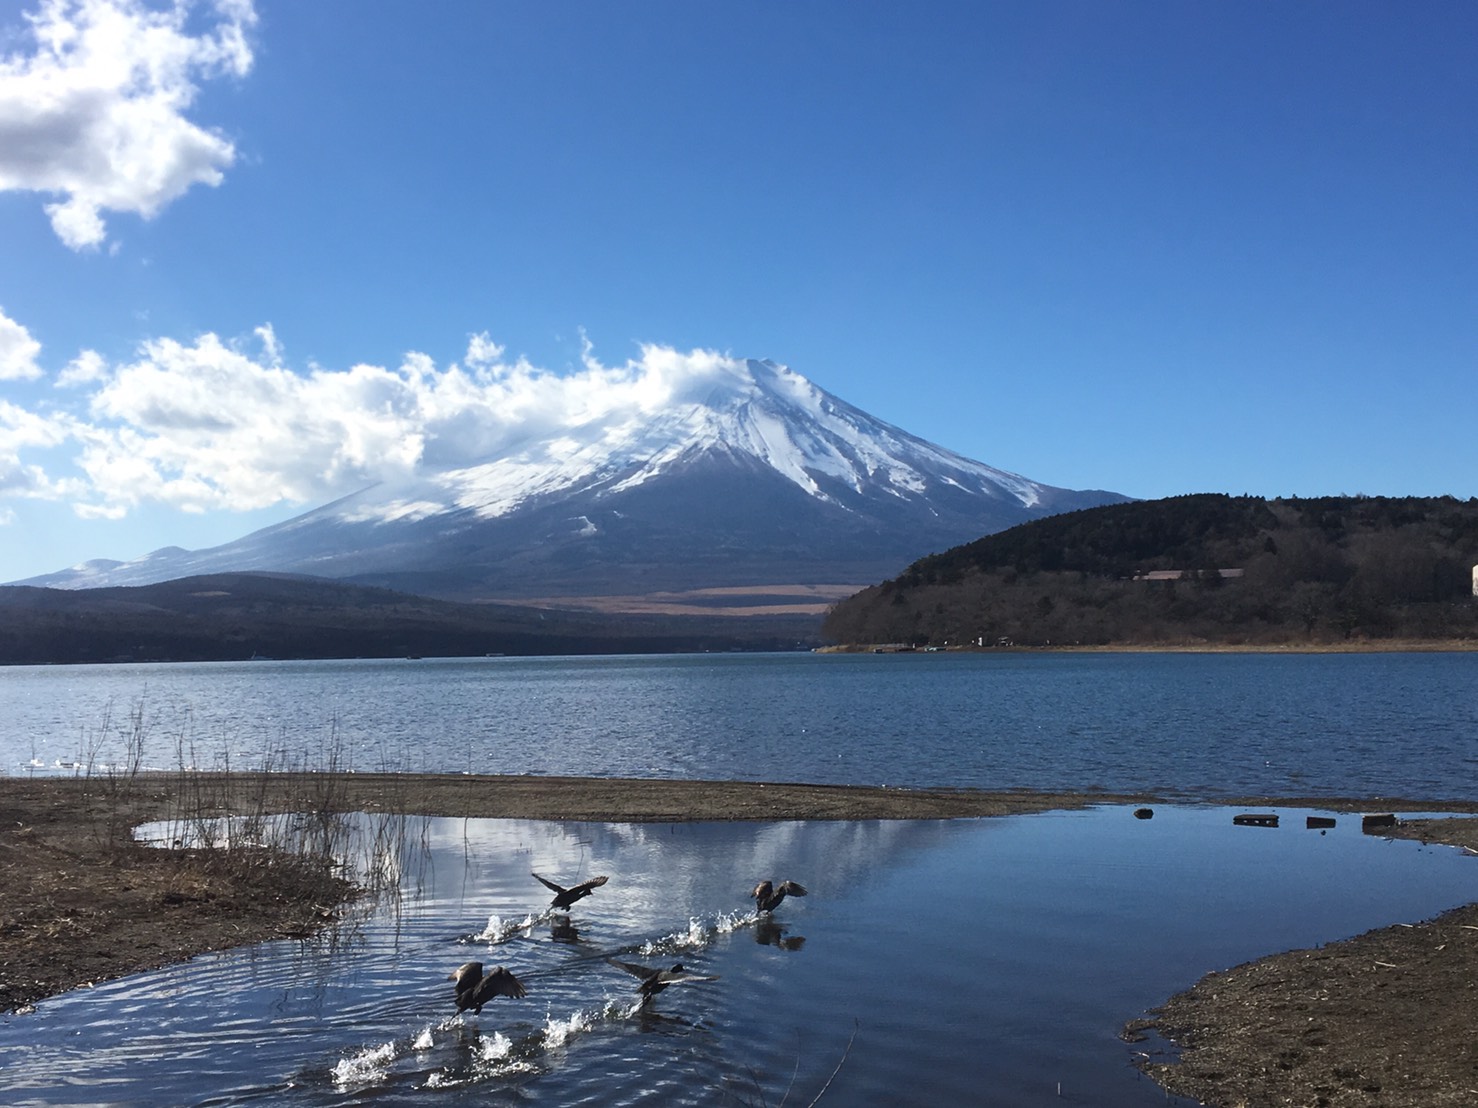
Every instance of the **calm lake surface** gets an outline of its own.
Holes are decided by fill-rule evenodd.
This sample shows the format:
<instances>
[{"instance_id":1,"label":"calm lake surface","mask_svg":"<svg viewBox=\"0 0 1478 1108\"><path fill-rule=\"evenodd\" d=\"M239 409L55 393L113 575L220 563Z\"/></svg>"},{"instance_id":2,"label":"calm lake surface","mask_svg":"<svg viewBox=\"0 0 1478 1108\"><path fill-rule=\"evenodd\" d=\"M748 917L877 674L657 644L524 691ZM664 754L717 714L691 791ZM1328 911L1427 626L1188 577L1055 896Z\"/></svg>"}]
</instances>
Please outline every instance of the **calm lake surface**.
<instances>
[{"instance_id":1,"label":"calm lake surface","mask_svg":"<svg viewBox=\"0 0 1478 1108\"><path fill-rule=\"evenodd\" d=\"M276 941L77 991L0 1022L0 1086L5 1104L414 1104L769 1105L809 1103L831 1080L823 1105L929 1104L1147 1106L1177 1104L1133 1068L1134 1051L1158 1048L1119 1040L1121 1025L1213 969L1444 910L1478 893L1478 862L1454 850L1366 837L1348 816L1326 834L1304 828L1303 811L1287 813L1280 829L1233 827L1230 808L1163 807L1147 822L1123 808L969 821L642 825L411 818L399 827L395 855L361 862L395 870L400 889L317 941ZM526 999L497 998L478 1015L455 1015L446 974L467 960L508 965L527 985ZM557 939L534 870L571 883L601 873L611 879L570 913L575 935ZM633 979L606 958L655 965L681 964L719 979L671 987L639 1010ZM745 893L759 877L800 879L811 895L786 900L762 928Z\"/></svg>"},{"instance_id":2,"label":"calm lake surface","mask_svg":"<svg viewBox=\"0 0 1478 1108\"><path fill-rule=\"evenodd\" d=\"M133 718L141 722L142 764L161 768L296 767L774 780L876 785L1108 790L1208 797L1254 794L1478 799L1478 653L1275 655L1119 654L712 655L18 667L0 669L0 763L9 774L55 770L58 763L126 763Z\"/></svg>"}]
</instances>

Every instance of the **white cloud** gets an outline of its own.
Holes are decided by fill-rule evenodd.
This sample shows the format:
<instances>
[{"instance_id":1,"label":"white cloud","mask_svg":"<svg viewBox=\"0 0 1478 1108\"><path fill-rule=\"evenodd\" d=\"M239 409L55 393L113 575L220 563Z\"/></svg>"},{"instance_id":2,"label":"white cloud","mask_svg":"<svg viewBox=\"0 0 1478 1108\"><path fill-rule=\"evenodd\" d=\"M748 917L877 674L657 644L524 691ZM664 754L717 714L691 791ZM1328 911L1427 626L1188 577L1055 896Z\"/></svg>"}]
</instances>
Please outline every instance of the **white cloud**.
<instances>
[{"instance_id":1,"label":"white cloud","mask_svg":"<svg viewBox=\"0 0 1478 1108\"><path fill-rule=\"evenodd\" d=\"M402 378L376 367L358 366L343 372L316 370L302 377L280 366L274 338L259 361L208 333L189 346L170 339L147 342L139 360L116 368L91 396L91 418L77 462L98 496L105 502L130 504L153 499L191 510L260 508L282 501L308 501L335 490L360 485L389 472L409 470L421 454L417 428L404 409Z\"/></svg>"},{"instance_id":2,"label":"white cloud","mask_svg":"<svg viewBox=\"0 0 1478 1108\"><path fill-rule=\"evenodd\" d=\"M504 347L492 341L486 332L470 336L467 352L463 360L474 370L485 370L495 367L501 360L505 352Z\"/></svg>"},{"instance_id":3,"label":"white cloud","mask_svg":"<svg viewBox=\"0 0 1478 1108\"><path fill-rule=\"evenodd\" d=\"M32 412L6 400L0 400L0 454L18 452L21 448L34 447L53 447L65 442L70 434L70 421L65 417L48 417Z\"/></svg>"},{"instance_id":4,"label":"white cloud","mask_svg":"<svg viewBox=\"0 0 1478 1108\"><path fill-rule=\"evenodd\" d=\"M8 401L0 400L0 496L60 499L87 492L78 483L52 480L40 465L26 462L21 455L53 449L66 443L71 435L71 423L67 417L48 417L27 410Z\"/></svg>"},{"instance_id":5,"label":"white cloud","mask_svg":"<svg viewBox=\"0 0 1478 1108\"><path fill-rule=\"evenodd\" d=\"M439 367L425 354L411 352L394 368L357 363L346 369L288 367L283 346L270 325L263 325L249 343L230 343L209 332L190 343L164 337L143 343L134 359L111 366L97 353L83 350L57 377L74 391L51 393L70 410L40 414L0 401L0 494L70 500L80 515L113 518L149 501L188 511L253 510L281 503L314 504L380 481L511 458L593 421L634 420L676 405L697 402L740 363L711 351L642 346L639 357L617 366L603 366L588 349L578 370L560 375L505 356L504 349L482 334L470 340L465 362Z\"/></svg>"},{"instance_id":6,"label":"white cloud","mask_svg":"<svg viewBox=\"0 0 1478 1108\"><path fill-rule=\"evenodd\" d=\"M42 372L36 361L42 345L32 337L26 327L12 320L0 308L0 380L13 379L32 379L40 376Z\"/></svg>"},{"instance_id":7,"label":"white cloud","mask_svg":"<svg viewBox=\"0 0 1478 1108\"><path fill-rule=\"evenodd\" d=\"M148 219L196 184L218 185L236 155L231 141L188 120L185 113L196 97L199 80L223 75L244 76L253 64L248 35L257 20L250 0L215 0L214 25L192 34L192 0L178 0L166 9L149 8L140 0L42 0L38 10L27 15L33 50L0 58L0 190L29 190L63 197L43 205L59 238L73 250L99 246L107 236L102 212L134 212Z\"/></svg>"},{"instance_id":8,"label":"white cloud","mask_svg":"<svg viewBox=\"0 0 1478 1108\"><path fill-rule=\"evenodd\" d=\"M58 374L56 382L57 387L75 387L99 381L105 376L108 368L105 359L98 352L85 348Z\"/></svg>"}]
</instances>

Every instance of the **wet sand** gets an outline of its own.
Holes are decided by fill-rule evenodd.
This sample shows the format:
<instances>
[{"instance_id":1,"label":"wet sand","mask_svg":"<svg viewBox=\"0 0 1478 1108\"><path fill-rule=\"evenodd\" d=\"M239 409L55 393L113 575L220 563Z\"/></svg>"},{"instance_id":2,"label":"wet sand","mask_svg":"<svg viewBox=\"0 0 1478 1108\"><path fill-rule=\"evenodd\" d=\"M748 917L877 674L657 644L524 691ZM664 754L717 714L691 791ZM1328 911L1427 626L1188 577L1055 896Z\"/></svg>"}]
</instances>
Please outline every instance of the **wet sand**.
<instances>
[{"instance_id":1,"label":"wet sand","mask_svg":"<svg viewBox=\"0 0 1478 1108\"><path fill-rule=\"evenodd\" d=\"M202 851L146 847L132 842L132 827L151 820L292 811L379 811L461 817L657 822L694 820L917 819L988 817L1109 804L1155 805L1161 798L1093 793L892 789L769 783L381 774L174 774L114 780L0 778L0 1012L20 1012L44 997L226 947L312 932L332 922L353 891L320 861L287 858L264 850ZM1138 1046L1140 1067L1171 1091L1222 1105L1465 1105L1478 1103L1478 1056L1470 1025L1478 1004L1478 908L1477 903L1430 921L1388 928L1314 950L1283 953L1208 977L1125 1029L1130 1039L1150 1027L1181 1047L1178 1061L1146 1042ZM1305 807L1339 811L1434 811L1478 813L1478 805L1446 801L1251 797L1213 801L1250 808ZM1478 848L1478 818L1407 822L1382 833Z\"/></svg>"}]
</instances>

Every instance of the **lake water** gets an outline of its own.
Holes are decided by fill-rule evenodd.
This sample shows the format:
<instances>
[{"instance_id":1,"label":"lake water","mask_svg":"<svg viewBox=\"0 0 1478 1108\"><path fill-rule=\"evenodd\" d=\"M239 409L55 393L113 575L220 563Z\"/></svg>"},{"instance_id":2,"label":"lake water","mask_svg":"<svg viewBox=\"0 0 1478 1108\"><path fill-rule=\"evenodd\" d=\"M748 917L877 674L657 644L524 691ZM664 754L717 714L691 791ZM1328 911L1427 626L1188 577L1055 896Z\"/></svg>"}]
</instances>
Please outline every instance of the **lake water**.
<instances>
[{"instance_id":1,"label":"lake water","mask_svg":"<svg viewBox=\"0 0 1478 1108\"><path fill-rule=\"evenodd\" d=\"M1351 816L1323 835L1291 809L1279 829L1233 827L1230 808L1162 805L1147 822L1121 807L983 821L640 825L411 818L390 868L400 893L365 905L342 926L314 941L269 943L70 993L0 1022L0 1101L9 1104L324 1104L481 1103L745 1105L822 1104L1162 1105L1166 1096L1137 1072L1119 1027L1212 970L1478 900L1478 863L1453 851L1363 836ZM1204 799L1248 794L1478 799L1478 655L937 655L782 655L311 662L0 668L0 762L11 775L113 765L296 768L644 776L990 788L1091 789ZM496 999L480 1016L453 1016L447 972L467 960L508 964L528 985L526 1000ZM532 869L569 882L606 872L612 880L572 911L577 942L557 941ZM631 978L605 960L612 956L659 966L679 961L718 980L671 988L639 1012ZM811 888L761 928L744 893L760 879L791 877Z\"/></svg>"},{"instance_id":2,"label":"lake water","mask_svg":"<svg viewBox=\"0 0 1478 1108\"><path fill-rule=\"evenodd\" d=\"M1122 807L989 820L816 823L637 825L412 818L394 860L401 895L383 899L320 940L272 942L77 991L0 1022L0 1086L5 1104L376 1104L805 1105L888 1105L938 1104L1144 1106L1177 1104L1132 1067L1136 1045L1118 1039L1120 1026L1214 968L1432 913L1475 898L1478 862L1455 851L1366 837L1348 816L1326 834L1304 828L1304 812L1286 812L1280 829L1233 827L1228 808L1163 807L1147 822ZM509 966L527 985L526 999L495 998L479 1016L454 1014L447 973L469 959ZM601 873L611 880L570 912L575 935L556 939L534 870L571 883ZM611 956L652 966L679 963L718 979L672 987L640 1010L632 978L606 960ZM745 895L758 878L800 879L810 895L786 900L762 929Z\"/></svg>"},{"instance_id":3,"label":"lake water","mask_svg":"<svg viewBox=\"0 0 1478 1108\"><path fill-rule=\"evenodd\" d=\"M133 716L139 718L143 764L159 767L298 767L776 780L877 785L1107 790L1207 797L1242 795L1386 795L1478 800L1478 653L1333 655L1003 654L828 655L796 654L240 663L0 668L0 763L9 774L54 770L57 764L126 762Z\"/></svg>"}]
</instances>

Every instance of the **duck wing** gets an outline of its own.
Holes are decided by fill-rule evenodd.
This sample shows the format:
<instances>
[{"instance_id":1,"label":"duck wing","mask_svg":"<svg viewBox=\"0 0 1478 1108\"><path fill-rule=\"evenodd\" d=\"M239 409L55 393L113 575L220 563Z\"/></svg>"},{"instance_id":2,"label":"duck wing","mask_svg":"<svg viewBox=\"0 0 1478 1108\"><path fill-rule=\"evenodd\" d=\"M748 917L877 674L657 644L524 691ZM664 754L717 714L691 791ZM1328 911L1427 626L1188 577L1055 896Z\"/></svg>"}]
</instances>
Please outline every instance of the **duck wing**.
<instances>
[{"instance_id":1,"label":"duck wing","mask_svg":"<svg viewBox=\"0 0 1478 1108\"><path fill-rule=\"evenodd\" d=\"M503 966L497 966L481 979L472 993L472 1002L479 1006L497 996L505 996L513 998L521 998L526 996L526 989L513 973Z\"/></svg>"},{"instance_id":2,"label":"duck wing","mask_svg":"<svg viewBox=\"0 0 1478 1108\"><path fill-rule=\"evenodd\" d=\"M564 887L536 873L530 873L534 878L549 889L557 894L563 894L570 891Z\"/></svg>"},{"instance_id":3,"label":"duck wing","mask_svg":"<svg viewBox=\"0 0 1478 1108\"><path fill-rule=\"evenodd\" d=\"M646 981L657 977L662 971L649 967L612 958L606 960L612 965L622 969L628 973Z\"/></svg>"},{"instance_id":4,"label":"duck wing","mask_svg":"<svg viewBox=\"0 0 1478 1108\"><path fill-rule=\"evenodd\" d=\"M664 985L685 983L699 981L710 981L719 979L718 975L707 975L690 972L680 966L676 966L671 969L657 972L655 978Z\"/></svg>"}]
</instances>

